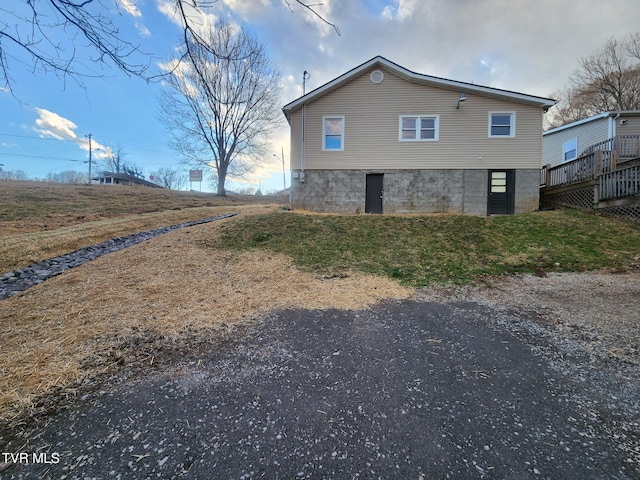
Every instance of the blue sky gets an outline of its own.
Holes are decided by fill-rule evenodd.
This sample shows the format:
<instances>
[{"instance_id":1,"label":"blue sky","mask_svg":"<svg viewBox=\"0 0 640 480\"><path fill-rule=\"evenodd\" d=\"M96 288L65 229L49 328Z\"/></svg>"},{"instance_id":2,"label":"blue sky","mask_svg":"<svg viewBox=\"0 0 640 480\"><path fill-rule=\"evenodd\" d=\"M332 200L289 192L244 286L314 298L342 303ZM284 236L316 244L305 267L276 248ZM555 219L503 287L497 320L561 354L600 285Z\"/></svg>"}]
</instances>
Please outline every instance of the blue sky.
<instances>
[{"instance_id":1,"label":"blue sky","mask_svg":"<svg viewBox=\"0 0 640 480\"><path fill-rule=\"evenodd\" d=\"M205 22L221 16L244 27L265 45L272 63L282 72L281 100L282 106L300 96L302 72L308 70L307 92L379 54L416 72L547 97L566 85L579 60L603 45L607 39L640 31L637 0L517 0L324 0L318 10L340 28L341 36L293 2L290 9L283 0L219 0L206 10ZM30 177L43 178L49 173L88 169L87 134L92 134L95 159L100 158L111 148L122 148L126 160L141 167L147 176L155 169L168 166L180 167L180 154L169 149L162 123L156 118L158 98L164 85L126 76L115 69L101 71L82 48L84 41L73 42L60 31L51 39L76 48L83 66L98 77L83 79L83 86L54 74L37 72L6 42L1 46L7 51L13 91L0 90L0 162L5 170L24 170ZM103 0L104 14L113 19L126 37L154 56L147 58L152 68L172 57L181 30L170 17L170 0ZM283 188L281 148L288 166L288 127L284 121L282 129L273 135L271 149L252 173L241 179L230 179L229 189L262 186L264 191ZM19 9L22 2L11 0L16 6L0 8L0 29L11 27L18 21L5 10Z\"/></svg>"}]
</instances>

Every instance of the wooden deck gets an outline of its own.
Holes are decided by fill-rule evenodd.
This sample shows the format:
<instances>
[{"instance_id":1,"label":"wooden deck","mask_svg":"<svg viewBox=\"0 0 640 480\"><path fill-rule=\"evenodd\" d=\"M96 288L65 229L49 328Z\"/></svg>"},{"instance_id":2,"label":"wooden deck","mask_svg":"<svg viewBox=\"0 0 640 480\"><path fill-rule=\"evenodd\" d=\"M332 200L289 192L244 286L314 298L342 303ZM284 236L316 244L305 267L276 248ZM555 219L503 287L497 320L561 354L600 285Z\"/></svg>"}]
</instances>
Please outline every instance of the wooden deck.
<instances>
[{"instance_id":1,"label":"wooden deck","mask_svg":"<svg viewBox=\"0 0 640 480\"><path fill-rule=\"evenodd\" d=\"M546 166L541 169L541 202L545 207L566 206L590 210L609 209L623 205L626 211L640 212L640 134L615 137L591 146L584 151L577 159L554 167Z\"/></svg>"},{"instance_id":2,"label":"wooden deck","mask_svg":"<svg viewBox=\"0 0 640 480\"><path fill-rule=\"evenodd\" d=\"M542 168L541 181L541 187L551 188L563 186L595 179L601 175L614 172L620 168L625 168L629 162L640 158L640 134L631 136L618 136L591 146L584 151L577 159L554 167L546 166Z\"/></svg>"}]
</instances>

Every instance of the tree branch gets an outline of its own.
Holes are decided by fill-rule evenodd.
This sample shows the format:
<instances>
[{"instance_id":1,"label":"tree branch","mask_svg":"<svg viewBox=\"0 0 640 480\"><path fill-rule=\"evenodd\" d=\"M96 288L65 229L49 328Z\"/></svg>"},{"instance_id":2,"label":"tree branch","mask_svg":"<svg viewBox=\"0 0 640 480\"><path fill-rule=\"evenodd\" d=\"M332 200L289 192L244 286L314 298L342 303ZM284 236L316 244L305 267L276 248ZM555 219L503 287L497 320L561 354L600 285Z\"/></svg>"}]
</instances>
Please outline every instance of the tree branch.
<instances>
[{"instance_id":1,"label":"tree branch","mask_svg":"<svg viewBox=\"0 0 640 480\"><path fill-rule=\"evenodd\" d=\"M333 28L338 36L341 36L341 32L336 24L332 23L322 16L315 8L323 5L322 3L312 4L305 2L301 0L294 0L299 4L310 12L323 22ZM286 4L293 13L293 10L289 1L290 0L285 0Z\"/></svg>"}]
</instances>

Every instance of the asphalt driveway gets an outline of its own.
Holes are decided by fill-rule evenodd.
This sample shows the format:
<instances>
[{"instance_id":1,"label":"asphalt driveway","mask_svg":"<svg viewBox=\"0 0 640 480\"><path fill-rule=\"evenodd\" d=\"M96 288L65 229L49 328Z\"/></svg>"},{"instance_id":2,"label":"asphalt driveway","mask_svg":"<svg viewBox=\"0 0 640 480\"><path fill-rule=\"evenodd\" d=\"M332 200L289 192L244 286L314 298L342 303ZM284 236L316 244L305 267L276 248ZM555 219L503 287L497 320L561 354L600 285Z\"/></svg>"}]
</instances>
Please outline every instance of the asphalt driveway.
<instances>
[{"instance_id":1,"label":"asphalt driveway","mask_svg":"<svg viewBox=\"0 0 640 480\"><path fill-rule=\"evenodd\" d=\"M2 478L84 478L303 479L307 478L498 479L640 479L640 468L629 455L628 445L638 439L640 416L609 408L603 397L630 388L611 378L608 392L601 392L586 381L563 374L541 350L556 348L533 331L508 327L512 320L520 325L529 321L523 314L501 312L475 303L437 303L408 300L382 303L362 312L292 310L274 314L215 352L188 357L137 379L122 378L72 401L72 407L55 415L29 435L2 447L5 453L26 453L24 459L6 463ZM579 357L564 360L581 362Z\"/></svg>"}]
</instances>

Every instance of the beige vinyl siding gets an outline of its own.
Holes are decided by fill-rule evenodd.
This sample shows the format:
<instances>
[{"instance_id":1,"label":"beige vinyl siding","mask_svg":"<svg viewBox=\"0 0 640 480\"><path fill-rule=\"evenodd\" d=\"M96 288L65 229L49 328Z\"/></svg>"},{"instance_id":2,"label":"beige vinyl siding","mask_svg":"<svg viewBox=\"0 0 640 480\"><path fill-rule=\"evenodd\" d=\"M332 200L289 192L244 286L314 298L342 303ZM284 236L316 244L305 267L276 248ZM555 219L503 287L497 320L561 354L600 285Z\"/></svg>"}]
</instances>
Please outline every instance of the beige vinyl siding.
<instances>
[{"instance_id":1,"label":"beige vinyl siding","mask_svg":"<svg viewBox=\"0 0 640 480\"><path fill-rule=\"evenodd\" d=\"M622 115L616 122L617 124L615 128L616 132L616 135L640 135L640 116L636 115ZM621 124L622 119L627 121L626 125Z\"/></svg>"},{"instance_id":2,"label":"beige vinyl siding","mask_svg":"<svg viewBox=\"0 0 640 480\"><path fill-rule=\"evenodd\" d=\"M573 139L577 139L577 155L580 156L583 151L594 144L607 140L609 137L608 125L609 117L601 118L579 125L545 135L543 138L543 147L542 154L543 160L543 165L557 166L563 163L563 144Z\"/></svg>"},{"instance_id":3,"label":"beige vinyl siding","mask_svg":"<svg viewBox=\"0 0 640 480\"><path fill-rule=\"evenodd\" d=\"M542 114L540 108L477 95L466 91L467 100L456 110L461 91L413 84L386 70L383 83L374 84L369 80L371 69L348 83L307 105L305 135L305 169L448 169L539 168L541 164L542 132ZM430 142L399 142L399 115L439 115L439 140ZM333 115L345 117L343 151L322 151L322 117ZM516 138L488 138L489 115L491 111L516 112ZM291 169L301 169L301 140L302 108L291 114Z\"/></svg>"}]
</instances>

